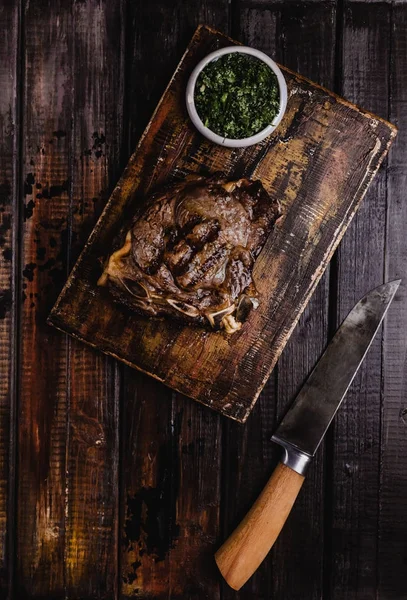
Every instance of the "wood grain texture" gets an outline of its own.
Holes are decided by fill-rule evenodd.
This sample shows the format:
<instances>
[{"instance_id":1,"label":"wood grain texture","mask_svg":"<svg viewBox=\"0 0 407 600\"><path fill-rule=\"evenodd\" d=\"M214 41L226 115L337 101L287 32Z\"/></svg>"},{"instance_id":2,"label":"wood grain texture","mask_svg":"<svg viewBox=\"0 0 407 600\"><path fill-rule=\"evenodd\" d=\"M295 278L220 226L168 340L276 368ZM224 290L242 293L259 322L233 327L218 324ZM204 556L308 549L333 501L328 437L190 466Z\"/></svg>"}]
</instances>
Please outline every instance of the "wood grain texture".
<instances>
[{"instance_id":1,"label":"wood grain texture","mask_svg":"<svg viewBox=\"0 0 407 600\"><path fill-rule=\"evenodd\" d=\"M116 592L117 568L118 511L117 468L118 458L118 396L114 386L112 362L77 343L55 335L45 323L44 316L58 293L68 271L95 222L108 195L109 177L117 166L121 143L123 64L123 47L108 29L122 31L122 5L116 2L112 8L98 2L70 5L44 2L25 6L24 140L25 188L23 270L24 303L21 316L23 381L20 387L18 529L17 549L21 578L17 582L17 594L35 598L50 593L55 598L111 598Z\"/></svg>"},{"instance_id":2,"label":"wood grain texture","mask_svg":"<svg viewBox=\"0 0 407 600\"><path fill-rule=\"evenodd\" d=\"M14 525L12 512L14 485L14 434L16 362L16 304L15 273L17 257L16 231L18 227L17 196L18 138L17 108L19 9L18 5L11 1L2 3L0 7L0 30L5 33L0 38L0 237L0 263L0 597L6 600L9 596L9 584L12 576L13 530Z\"/></svg>"},{"instance_id":3,"label":"wood grain texture","mask_svg":"<svg viewBox=\"0 0 407 600\"><path fill-rule=\"evenodd\" d=\"M73 340L69 346L69 426L67 442L66 519L65 575L68 598L115 598L117 593L118 518L119 402L118 375L112 360ZM124 32L124 10L121 2L102 2L90 0L85 3L76 3L73 7L72 55L70 59L73 69L73 129L71 135L71 198L68 249L71 268L103 207L113 183L119 174L123 124Z\"/></svg>"},{"instance_id":4,"label":"wood grain texture","mask_svg":"<svg viewBox=\"0 0 407 600\"><path fill-rule=\"evenodd\" d=\"M332 552L329 573L330 597L338 600L374 597L377 584L377 530L378 510L382 358L381 353L381 335L378 334L349 391L344 403L334 422L331 473L331 533L327 532L328 547L326 553ZM388 117L388 100L390 13L390 5L346 3L344 12L342 93L350 99L383 117ZM340 323L355 303L368 291L384 281L384 253L386 229L386 169L382 168L368 192L364 202L344 238L338 251L337 296L336 325Z\"/></svg>"},{"instance_id":5,"label":"wood grain texture","mask_svg":"<svg viewBox=\"0 0 407 600\"><path fill-rule=\"evenodd\" d=\"M319 600L323 593L323 576L325 480L325 461L324 444L322 444L307 475L303 488L294 506L292 513L272 551L273 586L273 595L275 599ZM295 8L291 5L281 7L279 35L281 42L280 62L305 76L330 89L334 89L336 40L336 3L301 3ZM329 267L317 287L286 346L277 365L276 400L276 411L277 423L282 418L325 348L328 335ZM295 567L297 577L291 577ZM299 587L297 576L303 582Z\"/></svg>"},{"instance_id":6,"label":"wood grain texture","mask_svg":"<svg viewBox=\"0 0 407 600\"><path fill-rule=\"evenodd\" d=\"M70 36L73 27L71 11L65 3L40 1L35 3L23 2L24 22L23 123L23 142L24 218L21 255L23 299L21 307L21 341L18 440L17 549L17 565L19 576L16 581L16 596L21 598L51 595L54 599L65 598L64 564L67 409L68 369L67 339L57 335L46 324L46 314L60 290L67 271L67 259L65 241L68 229L70 162L69 136L62 137L57 132L66 130L71 118L72 101L71 96L72 82Z\"/></svg>"},{"instance_id":7,"label":"wood grain texture","mask_svg":"<svg viewBox=\"0 0 407 600\"><path fill-rule=\"evenodd\" d=\"M177 72L152 121L127 167L51 315L50 323L152 375L170 386L237 420L244 421L278 358L294 326L359 204L395 133L392 126L365 113L285 69L290 97L287 113L279 130L266 141L250 149L236 151L213 146L201 139L187 119L184 104L185 83L191 68L199 58L215 47L231 42L226 38L202 26L193 38L188 54ZM282 199L285 218L269 238L254 267L254 277L259 294L260 308L252 312L245 327L230 339L224 334L180 325L169 320L156 320L137 317L114 305L108 293L95 287L100 268L98 260L107 248L123 215L137 199L152 187L192 170L213 171L220 167L231 176L248 175L262 179L267 190Z\"/></svg>"},{"instance_id":8,"label":"wood grain texture","mask_svg":"<svg viewBox=\"0 0 407 600\"><path fill-rule=\"evenodd\" d=\"M217 540L219 523L221 436L219 416L169 390L161 384L126 368L123 379L122 474L122 544L120 581L122 598L208 598L215 600L219 599L219 579L213 557L213 549ZM178 2L133 4L128 14L128 77L126 86L130 145L131 150L151 115L151 108L158 100L195 27L201 18L220 27L227 27L229 8L227 2L190 2L187 6ZM152 36L144 26L151 23L156 35ZM163 39L166 51L162 52Z\"/></svg>"},{"instance_id":9,"label":"wood grain texture","mask_svg":"<svg viewBox=\"0 0 407 600\"><path fill-rule=\"evenodd\" d=\"M168 598L219 599L219 585L213 558L217 532L219 507L219 479L220 433L216 417L201 407L193 407L190 402L181 403L179 399L172 403L157 395L157 383L136 372L126 383L125 389L130 401L125 403L125 433L123 437L123 482L125 495L123 499L123 552L121 558L121 598Z\"/></svg>"},{"instance_id":10,"label":"wood grain texture","mask_svg":"<svg viewBox=\"0 0 407 600\"><path fill-rule=\"evenodd\" d=\"M404 508L407 490L406 464L404 459L407 450L406 425L407 404L406 371L407 341L406 335L407 315L406 289L407 277L407 248L406 239L407 207L405 199L407 176L406 144L407 137L407 12L405 6L392 7L391 22L392 41L391 45L390 116L400 128L400 137L388 160L387 185L388 192L387 225L385 264L385 281L400 276L403 282L391 307L384 326L382 377L383 403L382 407L380 437L380 498L378 532L378 598L403 598L406 594L405 577L400 577L407 559L407 527Z\"/></svg>"},{"instance_id":11,"label":"wood grain texture","mask_svg":"<svg viewBox=\"0 0 407 600\"><path fill-rule=\"evenodd\" d=\"M179 436L179 423L173 418L170 398L163 397L156 382L138 373L125 380L124 391L126 399L123 412L122 446L123 466L122 479L123 483L122 510L122 546L120 582L122 598L139 597L168 597L170 565L169 560L169 550L173 546L178 530L176 515L176 497L179 487L178 453L176 446ZM154 402L155 398L161 402Z\"/></svg>"},{"instance_id":12,"label":"wood grain texture","mask_svg":"<svg viewBox=\"0 0 407 600\"><path fill-rule=\"evenodd\" d=\"M173 410L179 421L179 435L177 447L177 454L179 458L179 485L176 503L176 521L179 527L173 549L170 550L170 597L181 598L217 600L221 599L219 578L215 565L213 555L220 538L221 476L222 435L220 416L176 393Z\"/></svg>"}]
</instances>

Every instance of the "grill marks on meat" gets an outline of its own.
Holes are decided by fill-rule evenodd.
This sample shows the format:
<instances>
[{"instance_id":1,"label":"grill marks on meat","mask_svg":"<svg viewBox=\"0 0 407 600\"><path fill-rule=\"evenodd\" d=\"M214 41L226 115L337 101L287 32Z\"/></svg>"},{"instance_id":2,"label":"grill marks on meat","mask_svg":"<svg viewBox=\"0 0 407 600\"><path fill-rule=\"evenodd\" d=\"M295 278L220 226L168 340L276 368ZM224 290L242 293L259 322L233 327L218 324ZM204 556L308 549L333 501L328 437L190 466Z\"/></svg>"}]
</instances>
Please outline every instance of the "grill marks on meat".
<instances>
[{"instance_id":1,"label":"grill marks on meat","mask_svg":"<svg viewBox=\"0 0 407 600\"><path fill-rule=\"evenodd\" d=\"M152 196L144 213L135 218L119 249L109 256L97 285L108 286L115 298L137 312L153 316L165 315L200 324L210 323L213 328L224 328L228 334L240 328L250 309L258 305L252 274L254 263L279 215L279 204L270 198L260 182L241 179L235 182L228 182L218 174L210 178L196 177L168 187L160 193Z\"/></svg>"}]
</instances>

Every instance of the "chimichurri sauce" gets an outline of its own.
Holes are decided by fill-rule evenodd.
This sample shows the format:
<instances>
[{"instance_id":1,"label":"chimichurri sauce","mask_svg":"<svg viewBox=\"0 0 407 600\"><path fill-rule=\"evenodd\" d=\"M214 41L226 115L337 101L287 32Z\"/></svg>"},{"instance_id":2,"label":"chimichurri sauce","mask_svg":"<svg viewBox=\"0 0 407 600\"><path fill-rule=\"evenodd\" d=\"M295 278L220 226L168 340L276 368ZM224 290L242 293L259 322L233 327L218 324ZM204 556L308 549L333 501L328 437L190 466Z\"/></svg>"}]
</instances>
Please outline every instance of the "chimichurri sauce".
<instances>
[{"instance_id":1,"label":"chimichurri sauce","mask_svg":"<svg viewBox=\"0 0 407 600\"><path fill-rule=\"evenodd\" d=\"M276 75L265 63L251 55L234 52L222 56L208 64L202 71L198 77L195 88L195 104L198 114L205 126L218 135L232 139L242 139L254 135L272 123L279 110L280 94Z\"/></svg>"}]
</instances>

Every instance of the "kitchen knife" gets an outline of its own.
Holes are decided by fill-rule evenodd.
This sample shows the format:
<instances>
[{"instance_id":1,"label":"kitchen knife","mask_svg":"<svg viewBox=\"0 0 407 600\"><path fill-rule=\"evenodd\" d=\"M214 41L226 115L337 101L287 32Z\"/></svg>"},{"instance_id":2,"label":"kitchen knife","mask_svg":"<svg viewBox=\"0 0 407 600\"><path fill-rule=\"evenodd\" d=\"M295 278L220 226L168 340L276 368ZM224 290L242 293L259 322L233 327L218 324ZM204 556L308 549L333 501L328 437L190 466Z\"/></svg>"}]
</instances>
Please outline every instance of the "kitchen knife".
<instances>
[{"instance_id":1,"label":"kitchen knife","mask_svg":"<svg viewBox=\"0 0 407 600\"><path fill-rule=\"evenodd\" d=\"M271 439L283 448L283 457L254 505L240 524L216 553L215 560L224 578L233 589L239 590L259 566L275 542L288 516L303 483L306 471L360 366L402 280L396 280L375 288L358 302L341 325Z\"/></svg>"}]
</instances>

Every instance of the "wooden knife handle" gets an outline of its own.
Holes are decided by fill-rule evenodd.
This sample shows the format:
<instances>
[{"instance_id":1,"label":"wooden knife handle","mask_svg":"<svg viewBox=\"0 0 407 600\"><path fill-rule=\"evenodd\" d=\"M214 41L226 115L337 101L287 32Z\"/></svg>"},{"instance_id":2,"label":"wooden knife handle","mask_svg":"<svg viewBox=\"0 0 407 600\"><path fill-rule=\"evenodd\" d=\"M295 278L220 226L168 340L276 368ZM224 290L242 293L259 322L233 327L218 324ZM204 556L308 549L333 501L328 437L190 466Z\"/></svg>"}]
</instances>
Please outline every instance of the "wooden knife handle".
<instances>
[{"instance_id":1,"label":"wooden knife handle","mask_svg":"<svg viewBox=\"0 0 407 600\"><path fill-rule=\"evenodd\" d=\"M220 548L215 555L216 562L221 573L229 585L235 590L239 590L255 571L266 556L277 538L290 512L304 481L304 477L282 463L279 463L260 495L243 520Z\"/></svg>"}]
</instances>

